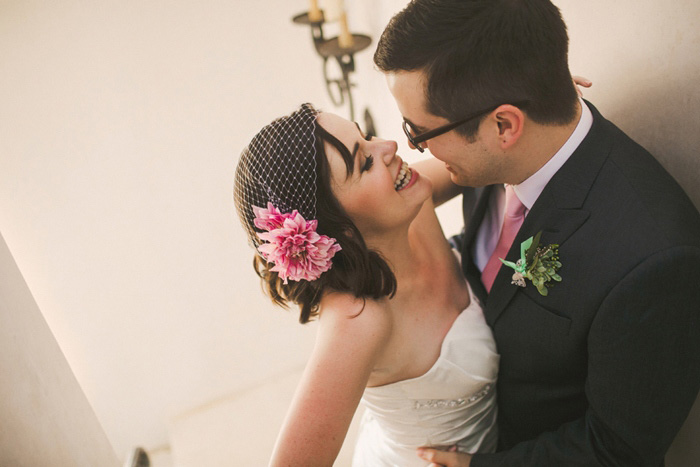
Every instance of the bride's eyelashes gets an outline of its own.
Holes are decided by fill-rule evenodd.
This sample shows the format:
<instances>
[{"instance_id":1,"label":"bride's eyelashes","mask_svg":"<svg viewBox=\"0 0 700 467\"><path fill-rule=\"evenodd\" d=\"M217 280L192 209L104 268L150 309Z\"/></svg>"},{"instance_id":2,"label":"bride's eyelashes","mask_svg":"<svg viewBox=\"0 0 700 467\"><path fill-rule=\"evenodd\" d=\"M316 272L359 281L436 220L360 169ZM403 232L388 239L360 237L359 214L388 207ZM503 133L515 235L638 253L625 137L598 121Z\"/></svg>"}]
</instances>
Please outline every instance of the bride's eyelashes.
<instances>
[{"instance_id":1,"label":"bride's eyelashes","mask_svg":"<svg viewBox=\"0 0 700 467\"><path fill-rule=\"evenodd\" d=\"M361 174L362 173L369 170L373 165L374 161L374 159L372 155L368 155L360 170Z\"/></svg>"}]
</instances>

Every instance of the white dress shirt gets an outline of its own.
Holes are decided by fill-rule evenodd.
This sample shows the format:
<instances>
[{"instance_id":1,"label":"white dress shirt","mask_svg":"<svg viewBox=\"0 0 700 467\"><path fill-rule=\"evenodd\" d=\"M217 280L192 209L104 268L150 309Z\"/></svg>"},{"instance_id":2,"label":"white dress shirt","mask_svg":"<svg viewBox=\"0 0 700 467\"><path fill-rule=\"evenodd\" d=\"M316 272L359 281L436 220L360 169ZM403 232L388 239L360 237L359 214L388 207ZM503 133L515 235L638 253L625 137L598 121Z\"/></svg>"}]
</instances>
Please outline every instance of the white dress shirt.
<instances>
[{"instance_id":1,"label":"white dress shirt","mask_svg":"<svg viewBox=\"0 0 700 467\"><path fill-rule=\"evenodd\" d=\"M550 180L569 158L587 135L593 123L593 117L590 110L582 99L580 99L582 111L578 124L568 139L552 158L534 174L520 184L513 186L515 193L526 208L526 216ZM502 226L505 212L505 191L504 186L497 186L492 192L489 201L489 205L479 228L474 246L473 257L476 265L482 272L496 247Z\"/></svg>"}]
</instances>

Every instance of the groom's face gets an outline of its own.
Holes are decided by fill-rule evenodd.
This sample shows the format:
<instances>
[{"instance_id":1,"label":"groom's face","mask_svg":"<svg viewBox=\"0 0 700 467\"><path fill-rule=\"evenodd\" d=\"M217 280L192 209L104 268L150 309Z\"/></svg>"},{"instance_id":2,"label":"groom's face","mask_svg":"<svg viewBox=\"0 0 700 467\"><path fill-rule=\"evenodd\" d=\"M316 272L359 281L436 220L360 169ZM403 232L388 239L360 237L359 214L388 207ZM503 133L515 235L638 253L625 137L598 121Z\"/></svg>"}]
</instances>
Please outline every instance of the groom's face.
<instances>
[{"instance_id":1,"label":"groom's face","mask_svg":"<svg viewBox=\"0 0 700 467\"><path fill-rule=\"evenodd\" d=\"M499 182L501 177L500 170L496 163L502 158L494 158L485 142L481 126L474 140L469 140L456 131L452 130L419 144L424 148L428 149L434 157L444 162L453 182L459 185L477 187ZM399 72L386 74L388 86L408 127L412 129L413 134L425 132L449 123L447 119L435 115L427 111L425 92L426 88L424 75L422 71Z\"/></svg>"}]
</instances>

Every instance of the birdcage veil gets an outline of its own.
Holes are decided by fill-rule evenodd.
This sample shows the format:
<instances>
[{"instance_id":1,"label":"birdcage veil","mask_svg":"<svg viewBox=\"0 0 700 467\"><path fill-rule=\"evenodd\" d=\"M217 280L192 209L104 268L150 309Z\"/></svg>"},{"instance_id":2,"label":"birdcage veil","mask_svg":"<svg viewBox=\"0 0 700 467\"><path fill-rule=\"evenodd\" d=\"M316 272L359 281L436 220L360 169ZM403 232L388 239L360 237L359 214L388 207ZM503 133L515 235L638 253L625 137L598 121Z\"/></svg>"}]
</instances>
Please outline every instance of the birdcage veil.
<instances>
[{"instance_id":1,"label":"birdcage veil","mask_svg":"<svg viewBox=\"0 0 700 467\"><path fill-rule=\"evenodd\" d=\"M265 207L271 202L280 212L287 213L297 210L306 220L316 219L316 144L315 129L318 112L311 104L306 103L289 115L279 118L263 128L242 152L236 171L234 185L234 200L241 221L248 235L250 243L257 248L261 243L254 221L256 216L252 207Z\"/></svg>"},{"instance_id":2,"label":"birdcage veil","mask_svg":"<svg viewBox=\"0 0 700 467\"><path fill-rule=\"evenodd\" d=\"M234 200L237 211L250 243L258 255L255 264L256 272L263 278L272 298L278 302L289 300L290 295L284 289L290 281L315 281L332 268L342 249L341 258L353 258L342 262L341 279L332 274L319 287L331 284L337 290L347 291L357 296L393 296L396 290L396 279L390 267L377 252L369 250L351 220L339 214L319 219L320 214L329 215L328 208L317 210L318 195L331 188L318 180L317 172L326 170L322 142L329 136L317 122L319 112L310 104L302 104L295 112L274 121L259 132L242 152L234 178ZM309 295L294 295L302 307L301 322L306 322L318 313L319 292L313 285L308 291Z\"/></svg>"}]
</instances>

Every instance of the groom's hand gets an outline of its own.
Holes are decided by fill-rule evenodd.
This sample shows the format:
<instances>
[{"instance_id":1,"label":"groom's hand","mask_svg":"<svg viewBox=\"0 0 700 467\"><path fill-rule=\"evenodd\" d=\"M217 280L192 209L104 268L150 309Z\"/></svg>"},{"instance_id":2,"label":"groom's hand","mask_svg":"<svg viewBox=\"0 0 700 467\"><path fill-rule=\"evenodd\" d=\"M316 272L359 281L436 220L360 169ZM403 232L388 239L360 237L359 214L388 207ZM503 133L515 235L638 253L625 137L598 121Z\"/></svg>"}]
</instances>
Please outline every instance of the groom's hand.
<instances>
[{"instance_id":1,"label":"groom's hand","mask_svg":"<svg viewBox=\"0 0 700 467\"><path fill-rule=\"evenodd\" d=\"M442 451L430 448L419 448L417 451L417 455L423 459L432 462L429 467L438 467L442 466L447 467L469 467L471 460L471 454L456 452L456 449L450 449L450 451Z\"/></svg>"}]
</instances>

